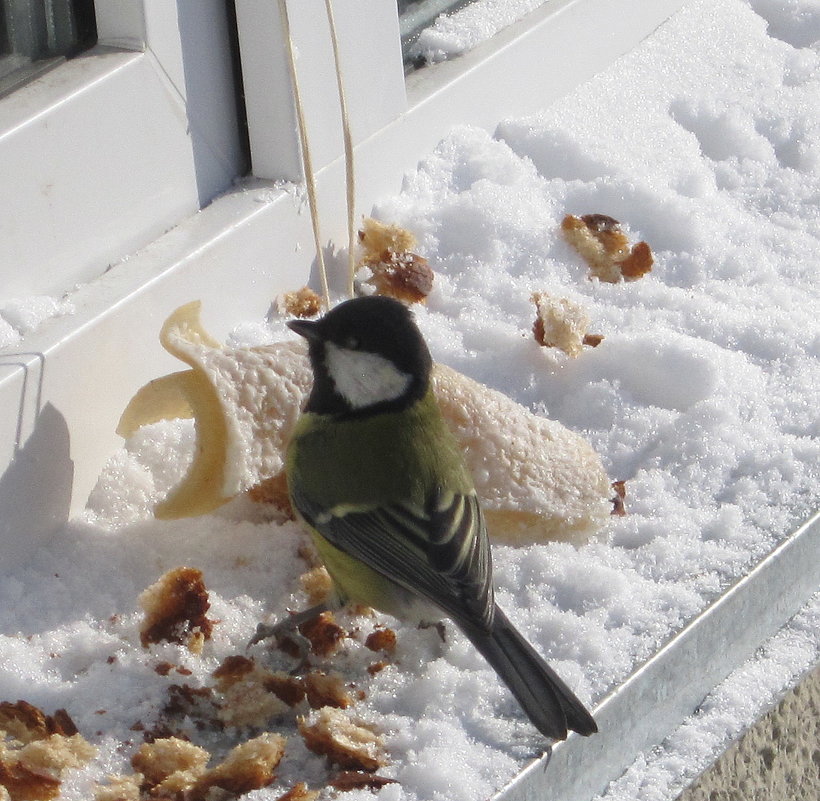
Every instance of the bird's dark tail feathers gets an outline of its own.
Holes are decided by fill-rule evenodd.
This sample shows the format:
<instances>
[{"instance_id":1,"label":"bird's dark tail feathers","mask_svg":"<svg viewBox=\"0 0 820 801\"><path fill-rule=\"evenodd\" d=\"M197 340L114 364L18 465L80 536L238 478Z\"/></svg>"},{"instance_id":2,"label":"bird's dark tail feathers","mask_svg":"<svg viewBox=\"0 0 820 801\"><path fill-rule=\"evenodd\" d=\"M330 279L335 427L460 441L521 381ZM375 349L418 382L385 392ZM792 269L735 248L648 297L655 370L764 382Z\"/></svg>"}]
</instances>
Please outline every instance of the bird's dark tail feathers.
<instances>
[{"instance_id":1,"label":"bird's dark tail feathers","mask_svg":"<svg viewBox=\"0 0 820 801\"><path fill-rule=\"evenodd\" d=\"M580 701L555 672L515 628L503 612L496 606L492 632L465 631L473 643L509 688L537 729L546 736L555 740L566 739L568 728L586 737L597 732L597 726L592 716Z\"/></svg>"}]
</instances>

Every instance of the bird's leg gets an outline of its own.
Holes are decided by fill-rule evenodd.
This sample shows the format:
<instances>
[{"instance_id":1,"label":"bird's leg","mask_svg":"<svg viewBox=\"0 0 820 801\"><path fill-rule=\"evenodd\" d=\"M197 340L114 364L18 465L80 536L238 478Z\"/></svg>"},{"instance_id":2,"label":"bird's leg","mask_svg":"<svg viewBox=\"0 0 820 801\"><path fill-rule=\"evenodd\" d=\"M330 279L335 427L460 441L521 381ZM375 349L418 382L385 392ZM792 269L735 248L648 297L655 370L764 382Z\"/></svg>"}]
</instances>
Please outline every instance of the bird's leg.
<instances>
[{"instance_id":1,"label":"bird's leg","mask_svg":"<svg viewBox=\"0 0 820 801\"><path fill-rule=\"evenodd\" d=\"M303 668L307 661L311 642L298 630L301 625L316 618L329 608L327 604L319 604L310 608L297 613L291 613L288 617L273 624L259 623L254 636L248 643L247 648L272 637L279 643L286 635L296 644L299 654L299 662L296 668L291 672L297 673Z\"/></svg>"}]
</instances>

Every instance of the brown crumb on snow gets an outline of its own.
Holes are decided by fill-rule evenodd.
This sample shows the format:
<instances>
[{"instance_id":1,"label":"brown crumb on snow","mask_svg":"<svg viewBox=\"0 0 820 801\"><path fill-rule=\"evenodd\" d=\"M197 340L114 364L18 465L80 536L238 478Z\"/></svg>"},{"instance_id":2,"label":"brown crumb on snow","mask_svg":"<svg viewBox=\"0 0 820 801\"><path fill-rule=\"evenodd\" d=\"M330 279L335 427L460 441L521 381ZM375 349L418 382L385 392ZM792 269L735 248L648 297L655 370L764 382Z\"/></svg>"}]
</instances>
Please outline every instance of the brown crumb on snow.
<instances>
[{"instance_id":1,"label":"brown crumb on snow","mask_svg":"<svg viewBox=\"0 0 820 801\"><path fill-rule=\"evenodd\" d=\"M138 777L114 777L103 791L103 801L116 801L118 789L123 788L128 794L124 801L131 801L133 795L132 787L138 782L143 798L184 798L188 801L206 801L213 796L212 789L216 787L235 797L269 785L275 779L275 770L284 754L285 738L277 734L265 733L233 748L222 762L212 768L206 767L211 757L207 750L175 737L164 738L142 746L131 760Z\"/></svg>"},{"instance_id":2,"label":"brown crumb on snow","mask_svg":"<svg viewBox=\"0 0 820 801\"><path fill-rule=\"evenodd\" d=\"M373 218L365 217L359 234L359 242L362 253L361 259L363 263L380 259L386 253L401 253L413 250L416 245L415 236L408 230L399 226L382 222Z\"/></svg>"},{"instance_id":3,"label":"brown crumb on snow","mask_svg":"<svg viewBox=\"0 0 820 801\"><path fill-rule=\"evenodd\" d=\"M96 749L78 733L68 736L54 733L40 739L31 740L20 747L15 747L19 742L15 744L0 740L0 786L4 787L11 801L47 801L58 796L64 771L82 766L96 756Z\"/></svg>"},{"instance_id":4,"label":"brown crumb on snow","mask_svg":"<svg viewBox=\"0 0 820 801\"><path fill-rule=\"evenodd\" d=\"M391 254L390 260L369 264L372 274L368 281L376 290L376 294L389 296L408 303L423 302L432 290L434 275L426 259L413 253Z\"/></svg>"},{"instance_id":5,"label":"brown crumb on snow","mask_svg":"<svg viewBox=\"0 0 820 801\"><path fill-rule=\"evenodd\" d=\"M628 257L622 261L618 263L621 273L626 280L634 280L639 278L651 271L654 260L650 247L645 241L640 241L632 248Z\"/></svg>"},{"instance_id":6,"label":"brown crumb on snow","mask_svg":"<svg viewBox=\"0 0 820 801\"><path fill-rule=\"evenodd\" d=\"M611 514L615 516L626 516L627 514L625 505L626 493L626 481L615 481L611 485L615 493L612 499L613 507Z\"/></svg>"},{"instance_id":7,"label":"brown crumb on snow","mask_svg":"<svg viewBox=\"0 0 820 801\"><path fill-rule=\"evenodd\" d=\"M318 709L327 706L345 709L351 706L355 702L343 683L342 677L336 673L327 674L321 671L311 671L304 678L304 683L307 700L311 708Z\"/></svg>"},{"instance_id":8,"label":"brown crumb on snow","mask_svg":"<svg viewBox=\"0 0 820 801\"><path fill-rule=\"evenodd\" d=\"M59 734L70 736L77 733L77 729L72 719L64 709L59 709L52 715L47 715L39 708L23 700L19 700L15 702L0 702L0 731L4 731L6 735L23 744L47 737L52 734Z\"/></svg>"},{"instance_id":9,"label":"brown crumb on snow","mask_svg":"<svg viewBox=\"0 0 820 801\"><path fill-rule=\"evenodd\" d=\"M333 588L333 583L329 573L322 564L311 569L301 575L299 580L301 585L307 596L308 601L310 605L317 605L327 602L331 595Z\"/></svg>"},{"instance_id":10,"label":"brown crumb on snow","mask_svg":"<svg viewBox=\"0 0 820 801\"><path fill-rule=\"evenodd\" d=\"M376 790L388 784L392 784L397 783L396 780L366 772L349 770L337 773L331 780L330 785L340 791L349 791L359 789L365 789Z\"/></svg>"},{"instance_id":11,"label":"brown crumb on snow","mask_svg":"<svg viewBox=\"0 0 820 801\"><path fill-rule=\"evenodd\" d=\"M0 790L0 798L7 798L11 801L47 801L59 795L64 771L84 765L96 755L96 749L79 733L67 712L62 709L50 716L26 701L0 703Z\"/></svg>"},{"instance_id":12,"label":"brown crumb on snow","mask_svg":"<svg viewBox=\"0 0 820 801\"><path fill-rule=\"evenodd\" d=\"M241 655L232 655L225 658L219 666L213 671L212 675L218 681L216 686L219 691L223 692L233 684L245 678L256 669L256 664L254 660L248 657Z\"/></svg>"},{"instance_id":13,"label":"brown crumb on snow","mask_svg":"<svg viewBox=\"0 0 820 801\"><path fill-rule=\"evenodd\" d=\"M531 299L536 307L537 315L533 327L533 334L537 342L544 347L555 347L574 358L581 354L590 322L587 312L578 304L566 298L559 298L544 292L532 293Z\"/></svg>"},{"instance_id":14,"label":"brown crumb on snow","mask_svg":"<svg viewBox=\"0 0 820 801\"><path fill-rule=\"evenodd\" d=\"M366 281L375 288L376 294L390 296L407 303L423 302L432 290L434 275L426 259L412 252L415 245L415 237L408 231L398 226L386 224L371 218L365 218L359 237L362 253L359 264L369 269L371 277Z\"/></svg>"},{"instance_id":15,"label":"brown crumb on snow","mask_svg":"<svg viewBox=\"0 0 820 801\"><path fill-rule=\"evenodd\" d=\"M300 703L304 698L306 693L303 681L299 678L284 672L275 672L265 679L265 686L267 690L275 695L285 704L289 707L293 707Z\"/></svg>"},{"instance_id":16,"label":"brown crumb on snow","mask_svg":"<svg viewBox=\"0 0 820 801\"><path fill-rule=\"evenodd\" d=\"M275 780L275 771L284 754L285 746L285 738L275 733L264 733L233 748L219 765L207 771L198 780L191 790L188 797L189 801L206 801L212 788L219 788L237 796L268 786Z\"/></svg>"},{"instance_id":17,"label":"brown crumb on snow","mask_svg":"<svg viewBox=\"0 0 820 801\"><path fill-rule=\"evenodd\" d=\"M342 710L331 707L325 707L298 721L299 730L308 749L317 754L325 756L333 763L343 768L373 772L385 763L381 736L368 725L360 721L355 721Z\"/></svg>"},{"instance_id":18,"label":"brown crumb on snow","mask_svg":"<svg viewBox=\"0 0 820 801\"><path fill-rule=\"evenodd\" d=\"M273 692L268 689L266 685L252 676L247 679L234 684L223 694L218 713L219 720L227 727L241 727L245 726L264 727L272 718L282 715L290 708Z\"/></svg>"},{"instance_id":19,"label":"brown crumb on snow","mask_svg":"<svg viewBox=\"0 0 820 801\"><path fill-rule=\"evenodd\" d=\"M617 283L623 279L635 280L650 272L654 261L649 245L642 241L630 248L628 238L621 228L620 223L613 218L602 214L589 214L580 216L566 215L561 224L562 233L569 244L574 247L589 265L592 276L604 282Z\"/></svg>"},{"instance_id":20,"label":"brown crumb on snow","mask_svg":"<svg viewBox=\"0 0 820 801\"><path fill-rule=\"evenodd\" d=\"M140 788L143 778L139 773L127 776L108 776L107 783L97 787L95 792L94 801L140 801Z\"/></svg>"},{"instance_id":21,"label":"brown crumb on snow","mask_svg":"<svg viewBox=\"0 0 820 801\"><path fill-rule=\"evenodd\" d=\"M261 728L267 725L271 718L282 715L306 695L300 679L283 673L275 673L256 664L252 659L239 655L227 657L213 674L217 680L216 689L221 696L218 702L219 709L217 715L220 722L227 727L251 726Z\"/></svg>"},{"instance_id":22,"label":"brown crumb on snow","mask_svg":"<svg viewBox=\"0 0 820 801\"><path fill-rule=\"evenodd\" d=\"M144 743L131 759L132 767L143 776L143 783L150 788L155 788L168 781L172 777L176 777L172 783L176 785L180 783L181 774L192 778L189 784L193 783L195 777L203 773L210 758L209 752L203 748L176 737L156 739L153 743ZM167 783L165 789L169 788Z\"/></svg>"},{"instance_id":23,"label":"brown crumb on snow","mask_svg":"<svg viewBox=\"0 0 820 801\"><path fill-rule=\"evenodd\" d=\"M314 801L319 795L319 791L310 790L305 782L298 782L292 787L277 799L277 801Z\"/></svg>"},{"instance_id":24,"label":"brown crumb on snow","mask_svg":"<svg viewBox=\"0 0 820 801\"><path fill-rule=\"evenodd\" d=\"M213 623L205 616L210 606L202 572L194 567L179 567L167 572L155 583L142 592L138 600L145 613L144 619L140 628L140 640L144 648L151 644L165 641L187 645L195 654L201 652L203 642L211 637Z\"/></svg>"},{"instance_id":25,"label":"brown crumb on snow","mask_svg":"<svg viewBox=\"0 0 820 801\"><path fill-rule=\"evenodd\" d=\"M345 635L344 629L336 623L333 613L326 610L315 618L304 623L299 628L300 633L310 641L312 653L318 656L328 656L335 652L339 644Z\"/></svg>"},{"instance_id":26,"label":"brown crumb on snow","mask_svg":"<svg viewBox=\"0 0 820 801\"><path fill-rule=\"evenodd\" d=\"M278 473L257 483L247 491L248 497L255 503L263 504L272 507L286 519L293 519L294 515L289 496L285 471L283 470Z\"/></svg>"},{"instance_id":27,"label":"brown crumb on snow","mask_svg":"<svg viewBox=\"0 0 820 801\"><path fill-rule=\"evenodd\" d=\"M365 641L365 646L370 650L376 652L381 651L390 653L394 651L397 643L397 638L394 630L386 627L381 628L377 628L368 635Z\"/></svg>"},{"instance_id":28,"label":"brown crumb on snow","mask_svg":"<svg viewBox=\"0 0 820 801\"><path fill-rule=\"evenodd\" d=\"M284 293L277 298L276 305L280 314L301 318L308 318L318 315L322 308L322 301L320 296L313 290L307 287L303 287L295 291Z\"/></svg>"}]
</instances>

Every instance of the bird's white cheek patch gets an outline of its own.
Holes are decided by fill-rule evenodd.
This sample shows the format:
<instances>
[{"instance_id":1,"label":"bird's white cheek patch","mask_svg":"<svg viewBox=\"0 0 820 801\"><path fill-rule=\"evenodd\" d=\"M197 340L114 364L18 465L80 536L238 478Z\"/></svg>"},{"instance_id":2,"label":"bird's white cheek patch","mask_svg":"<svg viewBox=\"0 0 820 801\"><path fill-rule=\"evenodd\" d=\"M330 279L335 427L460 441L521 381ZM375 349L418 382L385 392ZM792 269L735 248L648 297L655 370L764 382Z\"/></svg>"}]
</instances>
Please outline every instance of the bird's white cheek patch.
<instances>
[{"instance_id":1,"label":"bird's white cheek patch","mask_svg":"<svg viewBox=\"0 0 820 801\"><path fill-rule=\"evenodd\" d=\"M401 371L389 360L377 354L351 350L326 343L326 366L338 392L355 410L382 402L394 400L402 396L409 387L412 379L410 375Z\"/></svg>"}]
</instances>

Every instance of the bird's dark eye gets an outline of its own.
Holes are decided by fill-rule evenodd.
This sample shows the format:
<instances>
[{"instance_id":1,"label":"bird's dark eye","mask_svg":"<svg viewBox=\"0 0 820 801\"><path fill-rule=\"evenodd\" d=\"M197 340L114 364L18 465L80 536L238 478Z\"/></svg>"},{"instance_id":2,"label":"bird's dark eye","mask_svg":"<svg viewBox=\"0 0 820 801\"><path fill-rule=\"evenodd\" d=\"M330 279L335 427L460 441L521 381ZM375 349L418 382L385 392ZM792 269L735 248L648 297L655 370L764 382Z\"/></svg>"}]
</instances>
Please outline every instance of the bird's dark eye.
<instances>
[{"instance_id":1,"label":"bird's dark eye","mask_svg":"<svg viewBox=\"0 0 820 801\"><path fill-rule=\"evenodd\" d=\"M344 346L345 348L351 350L358 350L360 346L360 342L358 338L354 336L349 336L345 339Z\"/></svg>"}]
</instances>

